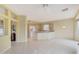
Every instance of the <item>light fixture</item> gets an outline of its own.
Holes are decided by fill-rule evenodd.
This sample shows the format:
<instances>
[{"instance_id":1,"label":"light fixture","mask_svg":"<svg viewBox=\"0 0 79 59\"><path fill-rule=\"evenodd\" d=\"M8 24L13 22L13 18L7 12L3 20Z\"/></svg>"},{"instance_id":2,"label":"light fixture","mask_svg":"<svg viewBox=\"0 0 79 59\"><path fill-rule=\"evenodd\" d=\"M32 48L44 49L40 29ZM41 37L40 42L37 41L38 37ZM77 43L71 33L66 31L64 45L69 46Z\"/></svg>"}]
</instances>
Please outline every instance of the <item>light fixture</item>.
<instances>
[{"instance_id":1,"label":"light fixture","mask_svg":"<svg viewBox=\"0 0 79 59\"><path fill-rule=\"evenodd\" d=\"M63 29L66 29L66 26L62 26Z\"/></svg>"},{"instance_id":2,"label":"light fixture","mask_svg":"<svg viewBox=\"0 0 79 59\"><path fill-rule=\"evenodd\" d=\"M67 9L69 8L65 8L61 10L64 12L69 10Z\"/></svg>"},{"instance_id":3,"label":"light fixture","mask_svg":"<svg viewBox=\"0 0 79 59\"><path fill-rule=\"evenodd\" d=\"M43 4L43 7L48 7L48 4Z\"/></svg>"}]
</instances>

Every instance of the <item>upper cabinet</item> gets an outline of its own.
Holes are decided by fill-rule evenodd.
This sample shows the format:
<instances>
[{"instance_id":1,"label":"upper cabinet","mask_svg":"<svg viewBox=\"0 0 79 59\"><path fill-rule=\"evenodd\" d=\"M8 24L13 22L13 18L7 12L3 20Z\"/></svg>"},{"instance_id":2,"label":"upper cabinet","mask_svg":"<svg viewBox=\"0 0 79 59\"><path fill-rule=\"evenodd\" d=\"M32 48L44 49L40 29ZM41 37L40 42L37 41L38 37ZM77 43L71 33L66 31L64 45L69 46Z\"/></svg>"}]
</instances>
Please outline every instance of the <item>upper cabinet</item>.
<instances>
[{"instance_id":1,"label":"upper cabinet","mask_svg":"<svg viewBox=\"0 0 79 59\"><path fill-rule=\"evenodd\" d=\"M29 26L33 26L31 25L35 26L37 32L54 32L54 24L49 22L44 23L46 22L38 22L30 21L32 22L28 22Z\"/></svg>"}]
</instances>

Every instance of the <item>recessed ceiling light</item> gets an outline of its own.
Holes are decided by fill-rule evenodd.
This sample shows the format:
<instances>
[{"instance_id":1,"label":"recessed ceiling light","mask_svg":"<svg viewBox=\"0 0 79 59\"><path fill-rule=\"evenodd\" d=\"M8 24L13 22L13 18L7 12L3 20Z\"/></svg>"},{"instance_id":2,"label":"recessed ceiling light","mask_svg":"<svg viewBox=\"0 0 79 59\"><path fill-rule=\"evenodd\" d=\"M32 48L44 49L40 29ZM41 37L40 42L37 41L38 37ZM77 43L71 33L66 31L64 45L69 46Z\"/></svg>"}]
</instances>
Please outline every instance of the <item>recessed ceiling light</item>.
<instances>
[{"instance_id":1,"label":"recessed ceiling light","mask_svg":"<svg viewBox=\"0 0 79 59\"><path fill-rule=\"evenodd\" d=\"M61 10L64 12L69 10L67 9L69 8L65 8Z\"/></svg>"},{"instance_id":2,"label":"recessed ceiling light","mask_svg":"<svg viewBox=\"0 0 79 59\"><path fill-rule=\"evenodd\" d=\"M62 26L63 29L66 29L66 26Z\"/></svg>"}]
</instances>

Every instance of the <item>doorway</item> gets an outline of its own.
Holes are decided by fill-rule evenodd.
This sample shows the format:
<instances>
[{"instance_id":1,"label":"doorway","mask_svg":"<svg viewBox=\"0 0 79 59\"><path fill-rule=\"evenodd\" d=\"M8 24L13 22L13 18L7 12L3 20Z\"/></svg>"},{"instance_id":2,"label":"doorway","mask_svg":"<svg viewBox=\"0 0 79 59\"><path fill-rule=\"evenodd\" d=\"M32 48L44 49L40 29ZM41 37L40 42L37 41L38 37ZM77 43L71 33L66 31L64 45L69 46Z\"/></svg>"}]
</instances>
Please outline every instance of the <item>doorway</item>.
<instances>
[{"instance_id":1,"label":"doorway","mask_svg":"<svg viewBox=\"0 0 79 59\"><path fill-rule=\"evenodd\" d=\"M75 25L76 29L75 36L75 40L78 40L79 42L79 20L76 21L76 27Z\"/></svg>"},{"instance_id":2,"label":"doorway","mask_svg":"<svg viewBox=\"0 0 79 59\"><path fill-rule=\"evenodd\" d=\"M35 25L30 25L32 24L28 25L28 35L29 41L36 40L37 34L37 30Z\"/></svg>"},{"instance_id":3,"label":"doorway","mask_svg":"<svg viewBox=\"0 0 79 59\"><path fill-rule=\"evenodd\" d=\"M11 41L16 41L16 22L15 21L11 21Z\"/></svg>"}]
</instances>

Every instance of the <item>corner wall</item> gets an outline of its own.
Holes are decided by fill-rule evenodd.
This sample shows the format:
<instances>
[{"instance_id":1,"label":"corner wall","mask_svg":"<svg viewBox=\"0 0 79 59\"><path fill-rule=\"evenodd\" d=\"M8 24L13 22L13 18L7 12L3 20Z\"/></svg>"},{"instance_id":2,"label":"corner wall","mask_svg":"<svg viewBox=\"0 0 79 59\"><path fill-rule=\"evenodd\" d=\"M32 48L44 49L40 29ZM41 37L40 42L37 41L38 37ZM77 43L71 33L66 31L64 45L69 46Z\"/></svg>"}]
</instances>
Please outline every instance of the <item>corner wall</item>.
<instances>
[{"instance_id":1,"label":"corner wall","mask_svg":"<svg viewBox=\"0 0 79 59\"><path fill-rule=\"evenodd\" d=\"M66 20L55 21L53 22L54 26L55 37L58 38L71 39L73 39L73 20L72 19L68 20L70 19Z\"/></svg>"}]
</instances>

